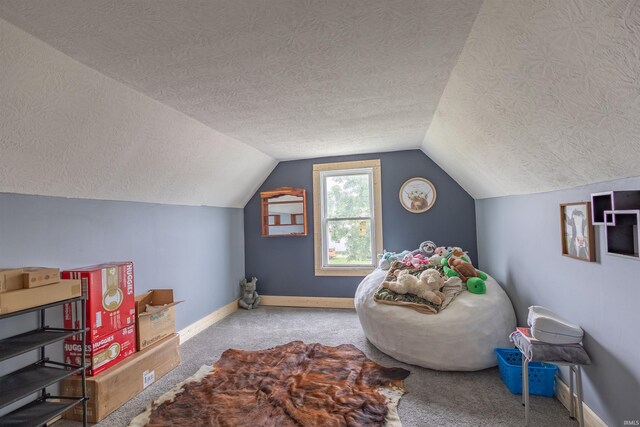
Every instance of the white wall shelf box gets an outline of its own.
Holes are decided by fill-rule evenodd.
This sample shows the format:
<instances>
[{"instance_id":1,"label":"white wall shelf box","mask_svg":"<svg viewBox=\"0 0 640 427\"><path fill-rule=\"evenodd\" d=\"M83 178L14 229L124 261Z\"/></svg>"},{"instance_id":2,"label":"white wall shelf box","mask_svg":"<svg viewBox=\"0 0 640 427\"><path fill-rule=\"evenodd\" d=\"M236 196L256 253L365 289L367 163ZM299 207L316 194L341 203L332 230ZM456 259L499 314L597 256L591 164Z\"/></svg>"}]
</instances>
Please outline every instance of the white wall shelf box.
<instances>
[{"instance_id":1,"label":"white wall shelf box","mask_svg":"<svg viewBox=\"0 0 640 427\"><path fill-rule=\"evenodd\" d=\"M640 209L640 191L610 191L591 194L592 216L592 223L595 225L615 225L615 215L611 214L614 211L631 210ZM606 214L607 210L610 214Z\"/></svg>"},{"instance_id":2,"label":"white wall shelf box","mask_svg":"<svg viewBox=\"0 0 640 427\"><path fill-rule=\"evenodd\" d=\"M639 223L640 225L640 209L634 210L626 210L604 211L605 218L609 218L613 220L613 224L606 224L606 236L607 254L621 256L633 259L640 260L639 246L640 236Z\"/></svg>"}]
</instances>

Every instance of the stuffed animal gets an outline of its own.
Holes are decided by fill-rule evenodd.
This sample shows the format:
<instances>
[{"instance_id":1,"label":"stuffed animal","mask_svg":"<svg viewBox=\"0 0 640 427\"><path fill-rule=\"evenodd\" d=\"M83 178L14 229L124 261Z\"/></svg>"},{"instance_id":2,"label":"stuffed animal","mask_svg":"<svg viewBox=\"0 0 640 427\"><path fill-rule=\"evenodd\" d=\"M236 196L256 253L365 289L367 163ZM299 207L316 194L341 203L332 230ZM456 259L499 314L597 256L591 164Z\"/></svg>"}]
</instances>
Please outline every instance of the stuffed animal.
<instances>
[{"instance_id":1,"label":"stuffed animal","mask_svg":"<svg viewBox=\"0 0 640 427\"><path fill-rule=\"evenodd\" d=\"M432 264L440 264L443 257L441 254L435 254L430 257L429 258L429 263Z\"/></svg>"},{"instance_id":2,"label":"stuffed animal","mask_svg":"<svg viewBox=\"0 0 640 427\"><path fill-rule=\"evenodd\" d=\"M448 257L449 259L454 258L462 258L465 254L465 252L459 247L452 247L450 253Z\"/></svg>"},{"instance_id":3,"label":"stuffed animal","mask_svg":"<svg viewBox=\"0 0 640 427\"><path fill-rule=\"evenodd\" d=\"M412 255L414 254L410 253L408 253L402 260L402 264L403 263L408 266L413 266L411 267L417 268L421 265L424 265L429 263L429 259L421 254Z\"/></svg>"},{"instance_id":4,"label":"stuffed animal","mask_svg":"<svg viewBox=\"0 0 640 427\"><path fill-rule=\"evenodd\" d=\"M383 287L399 294L412 294L436 304L441 304L445 295L438 291L444 286L444 280L438 271L434 269L427 269L421 273L419 278L411 274L406 270L400 270L395 281L387 281L383 282Z\"/></svg>"},{"instance_id":5,"label":"stuffed animal","mask_svg":"<svg viewBox=\"0 0 640 427\"><path fill-rule=\"evenodd\" d=\"M444 264L442 260L446 259L450 256L452 247L438 247L434 250L434 254L429 258L430 263L433 264L440 264L440 263Z\"/></svg>"},{"instance_id":6,"label":"stuffed animal","mask_svg":"<svg viewBox=\"0 0 640 427\"><path fill-rule=\"evenodd\" d=\"M430 301L437 304L441 304L445 298L445 294L440 291L445 284L445 281L441 274L435 269L431 269L424 270L420 275L420 280L425 287L436 295L435 299Z\"/></svg>"},{"instance_id":7,"label":"stuffed animal","mask_svg":"<svg viewBox=\"0 0 640 427\"><path fill-rule=\"evenodd\" d=\"M400 261L410 253L411 252L407 250L403 250L402 252L395 254L396 255L392 257L392 261L396 261L394 260Z\"/></svg>"},{"instance_id":8,"label":"stuffed animal","mask_svg":"<svg viewBox=\"0 0 640 427\"><path fill-rule=\"evenodd\" d=\"M399 253L392 252L388 252L385 250L382 254L378 254L379 261L377 267L383 270L387 270L390 268L394 261L400 261L409 253L408 249Z\"/></svg>"},{"instance_id":9,"label":"stuffed animal","mask_svg":"<svg viewBox=\"0 0 640 427\"><path fill-rule=\"evenodd\" d=\"M448 265L444 267L445 274L449 277L460 277L461 281L466 283L468 290L473 293L482 294L486 292L486 286L485 281L487 277L486 273L476 269L472 264L465 261L461 258L449 258Z\"/></svg>"},{"instance_id":10,"label":"stuffed animal","mask_svg":"<svg viewBox=\"0 0 640 427\"><path fill-rule=\"evenodd\" d=\"M430 241L425 241L420 244L419 248L412 251L406 250L399 253L389 252L385 251L377 256L379 257L378 268L385 270L390 269L391 265L394 261L400 261L404 264L416 268L421 265L430 264L429 257L433 255L436 248L435 242Z\"/></svg>"},{"instance_id":11,"label":"stuffed animal","mask_svg":"<svg viewBox=\"0 0 640 427\"><path fill-rule=\"evenodd\" d=\"M444 266L448 266L449 259L461 259L466 262L471 263L470 259L468 256L467 252L463 251L461 247L448 247L443 255L440 259L440 263Z\"/></svg>"},{"instance_id":12,"label":"stuffed animal","mask_svg":"<svg viewBox=\"0 0 640 427\"><path fill-rule=\"evenodd\" d=\"M451 247L451 252L447 258L451 259L452 258L459 258L469 263L471 263L471 262L468 256L468 253L461 248L459 247L453 247L452 249Z\"/></svg>"},{"instance_id":13,"label":"stuffed animal","mask_svg":"<svg viewBox=\"0 0 640 427\"><path fill-rule=\"evenodd\" d=\"M381 254L378 254L379 261L378 264L378 268L384 270L389 270L391 263L390 257L395 254L392 252L386 252L386 251Z\"/></svg>"},{"instance_id":14,"label":"stuffed animal","mask_svg":"<svg viewBox=\"0 0 640 427\"><path fill-rule=\"evenodd\" d=\"M434 254L435 250L438 246L432 241L426 241L422 243L421 242L420 248L425 255L425 256L429 257Z\"/></svg>"},{"instance_id":15,"label":"stuffed animal","mask_svg":"<svg viewBox=\"0 0 640 427\"><path fill-rule=\"evenodd\" d=\"M253 277L251 281L247 281L244 277L240 282L241 294L239 301L239 305L243 308L248 310L257 308L260 301L260 297L256 291L257 278Z\"/></svg>"},{"instance_id":16,"label":"stuffed animal","mask_svg":"<svg viewBox=\"0 0 640 427\"><path fill-rule=\"evenodd\" d=\"M434 254L434 252L436 248L437 247L435 243L431 241L424 241L419 245L418 249L413 250L411 253L413 256L420 255L425 258L427 258Z\"/></svg>"}]
</instances>

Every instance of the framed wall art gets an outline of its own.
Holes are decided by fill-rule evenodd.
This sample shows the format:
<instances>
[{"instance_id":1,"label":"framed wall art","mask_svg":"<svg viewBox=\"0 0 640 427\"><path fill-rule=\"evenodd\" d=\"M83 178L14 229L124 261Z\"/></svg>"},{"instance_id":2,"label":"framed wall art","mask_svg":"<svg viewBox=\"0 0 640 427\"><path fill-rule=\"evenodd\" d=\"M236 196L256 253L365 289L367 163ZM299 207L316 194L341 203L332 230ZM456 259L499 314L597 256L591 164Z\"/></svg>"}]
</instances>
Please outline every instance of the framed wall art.
<instances>
[{"instance_id":1,"label":"framed wall art","mask_svg":"<svg viewBox=\"0 0 640 427\"><path fill-rule=\"evenodd\" d=\"M410 212L415 213L421 213L430 209L434 204L436 200L436 190L434 186L429 180L419 177L415 177L406 181L401 187L399 194L400 201L403 207Z\"/></svg>"},{"instance_id":2,"label":"framed wall art","mask_svg":"<svg viewBox=\"0 0 640 427\"><path fill-rule=\"evenodd\" d=\"M561 235L562 247L562 255L572 258L589 262L596 262L594 228L591 219L591 202L561 203L560 208Z\"/></svg>"}]
</instances>

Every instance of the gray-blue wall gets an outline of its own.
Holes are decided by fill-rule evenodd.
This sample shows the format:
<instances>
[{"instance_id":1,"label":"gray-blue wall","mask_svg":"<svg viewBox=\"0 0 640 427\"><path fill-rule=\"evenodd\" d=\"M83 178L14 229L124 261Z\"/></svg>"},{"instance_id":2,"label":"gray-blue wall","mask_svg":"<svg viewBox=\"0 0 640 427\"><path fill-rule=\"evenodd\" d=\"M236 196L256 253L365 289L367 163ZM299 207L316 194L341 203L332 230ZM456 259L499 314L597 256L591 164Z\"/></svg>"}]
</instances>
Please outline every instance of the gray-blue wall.
<instances>
[{"instance_id":1,"label":"gray-blue wall","mask_svg":"<svg viewBox=\"0 0 640 427\"><path fill-rule=\"evenodd\" d=\"M315 277L314 269L312 164L319 163L381 159L383 236L385 249L396 251L416 248L423 240L432 240L440 245L456 245L468 250L473 260L477 260L474 200L445 172L420 150L410 150L397 152L312 159L282 162L277 166L245 207L245 263L247 276L258 276L258 291L267 295L336 297L353 297L361 277ZM266 238L261 236L261 221L260 192L273 189L282 186L300 187L307 190L307 203L308 237L284 237ZM401 206L398 195L401 185L408 179L416 176L425 177L435 185L437 193L436 204L428 211L421 214L410 213Z\"/></svg>"},{"instance_id":2,"label":"gray-blue wall","mask_svg":"<svg viewBox=\"0 0 640 427\"><path fill-rule=\"evenodd\" d=\"M177 329L181 329L237 298L239 293L238 282L244 275L243 209L164 205L140 203L73 199L0 193L0 267L27 266L49 266L70 268L117 260L130 260L134 262L135 290L136 295L152 288L173 288L176 299L186 301L176 307ZM0 338L37 328L37 318L34 314L0 320ZM0 376L37 360L36 351L0 363ZM61 327L62 311L59 307L47 310L48 325ZM56 343L47 349L53 360L62 361L62 343ZM19 402L1 410L0 415L18 407L25 402ZM56 393L58 388L54 387L50 391Z\"/></svg>"},{"instance_id":3,"label":"gray-blue wall","mask_svg":"<svg viewBox=\"0 0 640 427\"><path fill-rule=\"evenodd\" d=\"M581 326L585 331L584 344L594 363L584 369L584 390L586 403L610 426L622 425L624 420L637 420L640 416L640 309L640 261L606 255L603 226L596 226L597 263L590 263L563 257L561 251L559 203L589 201L591 193L610 190L640 190L640 178L632 178L566 190L525 196L516 196L478 200L476 206L480 268L493 276L503 285L514 305L520 325L525 325L529 305L542 305L548 307Z\"/></svg>"},{"instance_id":4,"label":"gray-blue wall","mask_svg":"<svg viewBox=\"0 0 640 427\"><path fill-rule=\"evenodd\" d=\"M117 260L133 260L134 266L136 295L152 288L174 288L176 298L186 301L177 306L177 328L181 329L233 300L239 293L237 283L244 275L243 209L165 205L140 203L73 199L0 193L0 267L37 265L70 268Z\"/></svg>"}]
</instances>

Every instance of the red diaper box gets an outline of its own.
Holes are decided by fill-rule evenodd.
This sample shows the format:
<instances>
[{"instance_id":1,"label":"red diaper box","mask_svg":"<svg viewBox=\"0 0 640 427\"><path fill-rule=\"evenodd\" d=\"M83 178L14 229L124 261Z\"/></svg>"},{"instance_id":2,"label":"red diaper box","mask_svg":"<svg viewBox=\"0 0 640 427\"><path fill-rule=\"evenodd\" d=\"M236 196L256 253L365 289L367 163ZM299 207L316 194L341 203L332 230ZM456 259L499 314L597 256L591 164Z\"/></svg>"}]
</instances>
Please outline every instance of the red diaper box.
<instances>
[{"instance_id":1,"label":"red diaper box","mask_svg":"<svg viewBox=\"0 0 640 427\"><path fill-rule=\"evenodd\" d=\"M86 343L85 358L87 369L87 375L95 375L116 364L136 352L136 336L135 325L131 325L114 332L101 338L96 341ZM82 347L81 342L71 339L64 340L64 355L65 363L77 365L81 364L81 353Z\"/></svg>"},{"instance_id":2,"label":"red diaper box","mask_svg":"<svg viewBox=\"0 0 640 427\"><path fill-rule=\"evenodd\" d=\"M103 264L64 271L61 274L62 279L85 279L87 285L86 326L90 329L87 335L87 342L97 343L102 338L126 327L135 325L135 307L133 262L113 262L111 263ZM79 307L74 304L67 304L64 308L64 328L80 328L80 314ZM76 340L81 339L77 335Z\"/></svg>"}]
</instances>

